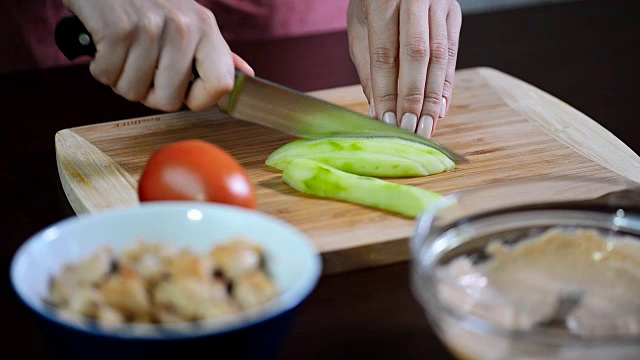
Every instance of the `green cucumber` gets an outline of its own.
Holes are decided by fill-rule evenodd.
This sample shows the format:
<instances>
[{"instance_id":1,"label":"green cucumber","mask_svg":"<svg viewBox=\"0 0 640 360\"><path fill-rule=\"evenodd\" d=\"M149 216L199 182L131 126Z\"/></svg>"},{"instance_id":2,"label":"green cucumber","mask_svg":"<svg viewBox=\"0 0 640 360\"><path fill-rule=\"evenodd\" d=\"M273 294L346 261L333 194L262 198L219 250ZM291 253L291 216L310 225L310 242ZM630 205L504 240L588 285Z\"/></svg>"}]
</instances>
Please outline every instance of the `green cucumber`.
<instances>
[{"instance_id":1,"label":"green cucumber","mask_svg":"<svg viewBox=\"0 0 640 360\"><path fill-rule=\"evenodd\" d=\"M383 177L406 177L423 176L437 174L455 168L455 163L440 151L423 144L397 138L377 137L328 137L316 139L300 139L284 145L270 154L266 161L267 165L280 170L284 169L291 160L302 158L311 159L349 173L366 176Z\"/></svg>"},{"instance_id":2,"label":"green cucumber","mask_svg":"<svg viewBox=\"0 0 640 360\"><path fill-rule=\"evenodd\" d=\"M375 178L351 174L310 159L295 159L288 162L283 172L283 181L287 184L300 192L325 198L345 201L380 209L410 217L415 218L443 196L442 195L418 187L393 183Z\"/></svg>"}]
</instances>

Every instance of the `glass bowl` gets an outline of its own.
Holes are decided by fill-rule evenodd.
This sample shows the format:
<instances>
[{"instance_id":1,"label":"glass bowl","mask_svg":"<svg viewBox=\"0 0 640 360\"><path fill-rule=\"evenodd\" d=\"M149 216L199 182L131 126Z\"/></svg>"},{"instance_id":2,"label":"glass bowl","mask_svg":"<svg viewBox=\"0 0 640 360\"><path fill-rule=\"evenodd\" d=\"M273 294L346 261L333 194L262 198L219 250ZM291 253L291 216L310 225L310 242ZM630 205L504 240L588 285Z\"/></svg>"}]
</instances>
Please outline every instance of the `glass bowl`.
<instances>
[{"instance_id":1,"label":"glass bowl","mask_svg":"<svg viewBox=\"0 0 640 360\"><path fill-rule=\"evenodd\" d=\"M417 220L415 232L410 240L412 293L423 307L430 325L455 357L463 359L640 359L640 185L629 180L562 178L509 181L453 193L446 196Z\"/></svg>"}]
</instances>

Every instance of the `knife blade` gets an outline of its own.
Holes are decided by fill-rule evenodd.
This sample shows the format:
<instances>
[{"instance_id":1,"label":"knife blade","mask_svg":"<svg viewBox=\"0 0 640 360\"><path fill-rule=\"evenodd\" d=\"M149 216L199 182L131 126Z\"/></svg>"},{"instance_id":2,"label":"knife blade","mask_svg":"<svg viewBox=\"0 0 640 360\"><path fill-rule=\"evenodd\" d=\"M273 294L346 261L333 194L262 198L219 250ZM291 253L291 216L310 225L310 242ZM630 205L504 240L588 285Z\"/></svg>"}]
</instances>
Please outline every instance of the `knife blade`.
<instances>
[{"instance_id":1,"label":"knife blade","mask_svg":"<svg viewBox=\"0 0 640 360\"><path fill-rule=\"evenodd\" d=\"M346 108L330 103L276 83L240 72L236 71L234 87L229 95L219 105L221 110L237 119L261 125L302 138L315 138L332 136L365 137L395 137L424 144L440 151L456 163L469 162L465 157L442 145L395 126L374 120L364 115ZM54 35L57 46L68 59L72 60L80 56L95 56L96 48L90 33L75 14L64 18L57 23ZM197 69L193 66L193 77L198 78Z\"/></svg>"},{"instance_id":2,"label":"knife blade","mask_svg":"<svg viewBox=\"0 0 640 360\"><path fill-rule=\"evenodd\" d=\"M221 110L235 118L275 129L302 138L317 138L333 136L356 137L394 137L425 144L440 151L456 163L467 162L466 158L452 150L431 140L419 136L398 127L374 120L362 114L261 78L236 71L236 80L228 99L219 104Z\"/></svg>"}]
</instances>

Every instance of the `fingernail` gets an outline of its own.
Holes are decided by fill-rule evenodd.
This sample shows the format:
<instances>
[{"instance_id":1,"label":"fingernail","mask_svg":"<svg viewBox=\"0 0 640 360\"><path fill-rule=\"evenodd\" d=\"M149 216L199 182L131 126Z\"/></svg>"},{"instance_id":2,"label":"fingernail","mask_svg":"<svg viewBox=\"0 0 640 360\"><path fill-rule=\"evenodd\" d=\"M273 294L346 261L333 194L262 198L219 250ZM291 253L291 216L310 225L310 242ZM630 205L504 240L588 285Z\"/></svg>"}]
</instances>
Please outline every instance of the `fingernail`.
<instances>
[{"instance_id":1,"label":"fingernail","mask_svg":"<svg viewBox=\"0 0 640 360\"><path fill-rule=\"evenodd\" d=\"M373 104L370 104L369 111L369 117L371 118L375 117L373 115Z\"/></svg>"},{"instance_id":2,"label":"fingernail","mask_svg":"<svg viewBox=\"0 0 640 360\"><path fill-rule=\"evenodd\" d=\"M387 124L397 126L397 122L395 113L394 113L390 111L384 113L382 121Z\"/></svg>"},{"instance_id":3,"label":"fingernail","mask_svg":"<svg viewBox=\"0 0 640 360\"><path fill-rule=\"evenodd\" d=\"M445 98L443 96L442 101L442 105L440 111L439 117L442 118L444 117L446 113L447 103Z\"/></svg>"},{"instance_id":4,"label":"fingernail","mask_svg":"<svg viewBox=\"0 0 640 360\"><path fill-rule=\"evenodd\" d=\"M417 123L417 117L415 114L411 113L406 113L402 115L401 123L400 127L412 133L415 132L415 131Z\"/></svg>"},{"instance_id":5,"label":"fingernail","mask_svg":"<svg viewBox=\"0 0 640 360\"><path fill-rule=\"evenodd\" d=\"M431 137L434 122L432 117L428 115L423 115L420 119L416 133L419 135L428 139Z\"/></svg>"}]
</instances>

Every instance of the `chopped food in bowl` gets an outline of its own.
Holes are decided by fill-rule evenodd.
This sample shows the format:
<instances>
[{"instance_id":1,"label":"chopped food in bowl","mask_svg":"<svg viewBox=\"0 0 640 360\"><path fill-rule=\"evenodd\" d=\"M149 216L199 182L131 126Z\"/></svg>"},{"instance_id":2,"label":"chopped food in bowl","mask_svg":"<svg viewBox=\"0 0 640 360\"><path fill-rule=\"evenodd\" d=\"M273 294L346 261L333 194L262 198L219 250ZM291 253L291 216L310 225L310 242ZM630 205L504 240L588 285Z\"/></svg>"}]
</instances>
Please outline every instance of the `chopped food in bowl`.
<instances>
[{"instance_id":1,"label":"chopped food in bowl","mask_svg":"<svg viewBox=\"0 0 640 360\"><path fill-rule=\"evenodd\" d=\"M567 178L514 181L462 191L448 195L420 218L411 241L412 264L411 285L414 295L424 308L429 322L437 334L456 357L462 359L576 359L584 360L610 358L635 360L640 357L640 185L628 182Z\"/></svg>"},{"instance_id":2,"label":"chopped food in bowl","mask_svg":"<svg viewBox=\"0 0 640 360\"><path fill-rule=\"evenodd\" d=\"M442 300L458 311L482 318L509 329L524 331L537 327L562 328L573 334L595 337L620 336L640 336L640 241L634 237L602 233L593 229L580 228L574 229L552 228L539 235L529 236L512 245L495 239L485 246L483 256L487 260L479 260L478 253L462 255L435 269Z\"/></svg>"},{"instance_id":3,"label":"chopped food in bowl","mask_svg":"<svg viewBox=\"0 0 640 360\"><path fill-rule=\"evenodd\" d=\"M138 356L171 357L186 353L237 357L268 358L275 356L300 305L315 287L321 272L320 256L305 235L287 223L258 211L222 204L195 202L168 201L143 204L133 208L116 209L69 218L42 230L27 240L14 256L11 269L12 284L18 296L37 317L54 353L64 358L75 357L105 358Z\"/></svg>"},{"instance_id":4,"label":"chopped food in bowl","mask_svg":"<svg viewBox=\"0 0 640 360\"><path fill-rule=\"evenodd\" d=\"M263 249L247 241L238 239L216 246L208 253L201 256L188 249L177 249L164 244L153 244L140 240L136 246L117 255L106 245L89 257L78 262L66 265L59 276L52 277L48 296L44 300L67 318L79 316L95 319L99 326L113 326L126 323L171 323L207 320L233 314L265 303L276 297L277 290L264 265Z\"/></svg>"}]
</instances>

